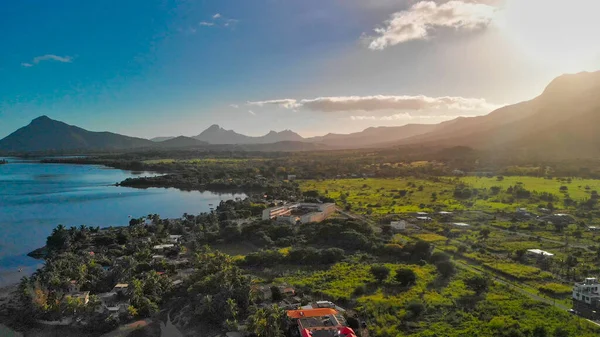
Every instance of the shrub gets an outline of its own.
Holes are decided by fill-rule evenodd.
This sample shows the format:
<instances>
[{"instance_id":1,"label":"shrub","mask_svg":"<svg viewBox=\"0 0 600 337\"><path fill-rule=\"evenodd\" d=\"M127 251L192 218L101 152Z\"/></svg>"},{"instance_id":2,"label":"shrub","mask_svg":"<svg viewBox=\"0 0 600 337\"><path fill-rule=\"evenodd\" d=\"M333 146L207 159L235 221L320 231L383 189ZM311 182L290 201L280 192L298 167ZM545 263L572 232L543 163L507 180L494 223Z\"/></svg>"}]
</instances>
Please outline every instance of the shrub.
<instances>
[{"instance_id":1,"label":"shrub","mask_svg":"<svg viewBox=\"0 0 600 337\"><path fill-rule=\"evenodd\" d=\"M412 269L404 268L399 268L396 272L395 279L401 286L406 287L416 284L416 275Z\"/></svg>"},{"instance_id":2,"label":"shrub","mask_svg":"<svg viewBox=\"0 0 600 337\"><path fill-rule=\"evenodd\" d=\"M443 261L438 263L437 262L436 267L438 272L442 277L447 278L451 276L455 273L455 268L454 264L450 261Z\"/></svg>"},{"instance_id":3,"label":"shrub","mask_svg":"<svg viewBox=\"0 0 600 337\"><path fill-rule=\"evenodd\" d=\"M376 280L380 283L384 281L389 275L391 270L387 267L383 265L374 265L372 266L371 266L370 270Z\"/></svg>"}]
</instances>

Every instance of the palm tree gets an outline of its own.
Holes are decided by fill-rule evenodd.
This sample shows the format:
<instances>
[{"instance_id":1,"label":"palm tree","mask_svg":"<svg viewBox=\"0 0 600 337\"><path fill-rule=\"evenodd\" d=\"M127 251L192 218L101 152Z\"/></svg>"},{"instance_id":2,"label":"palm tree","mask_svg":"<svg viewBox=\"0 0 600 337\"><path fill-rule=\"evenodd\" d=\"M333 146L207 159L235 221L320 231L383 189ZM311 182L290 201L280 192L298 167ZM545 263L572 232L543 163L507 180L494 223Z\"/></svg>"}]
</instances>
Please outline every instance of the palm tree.
<instances>
[{"instance_id":1,"label":"palm tree","mask_svg":"<svg viewBox=\"0 0 600 337\"><path fill-rule=\"evenodd\" d=\"M248 331L254 333L259 337L280 337L284 336L284 324L285 312L279 306L275 305L271 307L257 309L255 313L248 318Z\"/></svg>"}]
</instances>

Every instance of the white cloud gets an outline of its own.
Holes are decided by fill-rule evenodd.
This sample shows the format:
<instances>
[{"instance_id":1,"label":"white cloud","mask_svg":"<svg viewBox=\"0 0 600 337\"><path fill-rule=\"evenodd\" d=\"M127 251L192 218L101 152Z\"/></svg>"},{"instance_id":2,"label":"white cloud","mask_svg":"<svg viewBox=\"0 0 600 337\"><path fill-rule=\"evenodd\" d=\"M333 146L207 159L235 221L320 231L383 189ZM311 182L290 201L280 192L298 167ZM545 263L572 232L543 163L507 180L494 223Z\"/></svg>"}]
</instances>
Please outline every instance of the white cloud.
<instances>
[{"instance_id":1,"label":"white cloud","mask_svg":"<svg viewBox=\"0 0 600 337\"><path fill-rule=\"evenodd\" d=\"M486 4L453 0L439 5L433 1L421 1L413 5L407 10L394 13L389 20L385 21L383 26L374 29L376 36L372 37L366 37L369 42L368 47L373 50L381 50L387 47L392 46L413 40L420 40L429 38L431 31L439 27L453 28L457 30L475 30L488 26L493 19L497 8Z\"/></svg>"},{"instance_id":2,"label":"white cloud","mask_svg":"<svg viewBox=\"0 0 600 337\"><path fill-rule=\"evenodd\" d=\"M416 115L408 113L399 113L397 114L389 115L385 116L363 115L358 115L350 116L350 119L354 121L397 121L401 120L408 121L417 119L422 120L446 120L455 118L459 115L446 115L448 114L440 115ZM474 116L471 114L459 114L462 116Z\"/></svg>"},{"instance_id":3,"label":"white cloud","mask_svg":"<svg viewBox=\"0 0 600 337\"><path fill-rule=\"evenodd\" d=\"M226 19L224 24L222 24L226 27L234 27L239 21L240 20L234 19Z\"/></svg>"},{"instance_id":4,"label":"white cloud","mask_svg":"<svg viewBox=\"0 0 600 337\"><path fill-rule=\"evenodd\" d=\"M225 17L219 13L217 13L212 16L212 20L210 21L203 21L199 22L200 27L201 26L209 27L216 26L227 27L233 29L235 29L236 24L240 21L239 20Z\"/></svg>"},{"instance_id":5,"label":"white cloud","mask_svg":"<svg viewBox=\"0 0 600 337\"><path fill-rule=\"evenodd\" d=\"M400 110L410 111L433 110L448 110L475 111L490 112L500 106L489 103L484 99L480 98L470 98L446 96L444 97L430 97L422 95L416 96L395 96L375 95L373 96L351 96L329 97L321 97L313 99L304 99L300 100L290 99L282 99L262 101L247 102L248 105L255 106L275 105L283 108L290 109L302 108L313 111L324 112L361 111Z\"/></svg>"},{"instance_id":6,"label":"white cloud","mask_svg":"<svg viewBox=\"0 0 600 337\"><path fill-rule=\"evenodd\" d=\"M254 116L256 116L256 113L254 111L250 110L248 110L248 113Z\"/></svg>"},{"instance_id":7,"label":"white cloud","mask_svg":"<svg viewBox=\"0 0 600 337\"><path fill-rule=\"evenodd\" d=\"M267 105L275 105L288 109L292 109L296 108L300 106L296 100L294 99L280 99L276 100L256 101L251 102L247 102L247 105L254 106L259 106L261 107Z\"/></svg>"},{"instance_id":8,"label":"white cloud","mask_svg":"<svg viewBox=\"0 0 600 337\"><path fill-rule=\"evenodd\" d=\"M350 119L353 120L357 120L361 121L366 120L377 120L377 117L375 116L351 116Z\"/></svg>"},{"instance_id":9,"label":"white cloud","mask_svg":"<svg viewBox=\"0 0 600 337\"><path fill-rule=\"evenodd\" d=\"M38 64L43 61L55 61L65 63L71 63L73 59L69 56L61 56L50 54L45 54L47 55L38 56L34 58L31 62L24 62L20 64L24 67L31 67Z\"/></svg>"},{"instance_id":10,"label":"white cloud","mask_svg":"<svg viewBox=\"0 0 600 337\"><path fill-rule=\"evenodd\" d=\"M238 109L239 107L239 105L237 104L230 104L229 106L232 108Z\"/></svg>"}]
</instances>

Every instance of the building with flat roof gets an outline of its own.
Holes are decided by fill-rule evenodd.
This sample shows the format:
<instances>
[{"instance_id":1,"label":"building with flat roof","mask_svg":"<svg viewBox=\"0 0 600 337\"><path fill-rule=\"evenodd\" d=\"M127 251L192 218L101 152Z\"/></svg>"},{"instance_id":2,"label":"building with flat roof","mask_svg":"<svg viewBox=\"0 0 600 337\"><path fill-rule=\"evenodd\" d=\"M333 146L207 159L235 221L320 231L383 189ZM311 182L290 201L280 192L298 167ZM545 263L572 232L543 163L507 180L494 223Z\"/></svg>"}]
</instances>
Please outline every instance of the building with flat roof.
<instances>
[{"instance_id":1,"label":"building with flat roof","mask_svg":"<svg viewBox=\"0 0 600 337\"><path fill-rule=\"evenodd\" d=\"M407 226L407 222L403 220L399 220L401 221L392 221L390 222L390 226L395 230L405 230Z\"/></svg>"},{"instance_id":2,"label":"building with flat roof","mask_svg":"<svg viewBox=\"0 0 600 337\"><path fill-rule=\"evenodd\" d=\"M287 205L269 208L263 210L262 217L263 220L270 220L272 219L291 223L292 224L302 223L319 222L323 221L333 213L335 212L335 203L329 203L317 204L315 203L295 203Z\"/></svg>"},{"instance_id":3,"label":"building with flat roof","mask_svg":"<svg viewBox=\"0 0 600 337\"><path fill-rule=\"evenodd\" d=\"M347 324L343 316L336 310L332 308L317 308L315 309L311 309L291 310L287 311L287 316L292 320L296 322L299 332L302 337L356 337L355 333L351 328L347 327Z\"/></svg>"},{"instance_id":4,"label":"building with flat roof","mask_svg":"<svg viewBox=\"0 0 600 337\"><path fill-rule=\"evenodd\" d=\"M528 249L527 252L527 254L531 255L548 257L552 257L555 255L551 253L540 249Z\"/></svg>"},{"instance_id":5,"label":"building with flat roof","mask_svg":"<svg viewBox=\"0 0 600 337\"><path fill-rule=\"evenodd\" d=\"M69 298L73 299L81 304L88 304L90 295L90 293L89 291L85 291L83 292L76 292L65 295L65 298Z\"/></svg>"},{"instance_id":6,"label":"building with flat roof","mask_svg":"<svg viewBox=\"0 0 600 337\"><path fill-rule=\"evenodd\" d=\"M582 282L574 284L572 298L573 308L578 314L584 317L595 320L600 319L600 285L596 278L587 278Z\"/></svg>"},{"instance_id":7,"label":"building with flat roof","mask_svg":"<svg viewBox=\"0 0 600 337\"><path fill-rule=\"evenodd\" d=\"M176 245L172 244L159 244L161 245L157 245L153 246L153 249L156 250L161 250L169 248L172 248Z\"/></svg>"}]
</instances>

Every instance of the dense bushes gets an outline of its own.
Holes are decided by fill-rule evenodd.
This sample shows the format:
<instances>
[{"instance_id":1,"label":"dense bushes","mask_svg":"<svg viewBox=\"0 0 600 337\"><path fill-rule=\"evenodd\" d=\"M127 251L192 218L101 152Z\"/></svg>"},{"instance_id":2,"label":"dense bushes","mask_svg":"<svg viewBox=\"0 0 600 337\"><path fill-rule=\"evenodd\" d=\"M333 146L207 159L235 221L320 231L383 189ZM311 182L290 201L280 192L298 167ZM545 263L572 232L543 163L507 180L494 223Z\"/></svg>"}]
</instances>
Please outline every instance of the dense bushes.
<instances>
[{"instance_id":1,"label":"dense bushes","mask_svg":"<svg viewBox=\"0 0 600 337\"><path fill-rule=\"evenodd\" d=\"M317 249L311 247L292 248L286 254L278 250L263 250L246 255L245 257L240 263L245 266L258 267L269 267L281 264L308 265L333 264L344 259L345 255L343 250L338 248Z\"/></svg>"}]
</instances>

